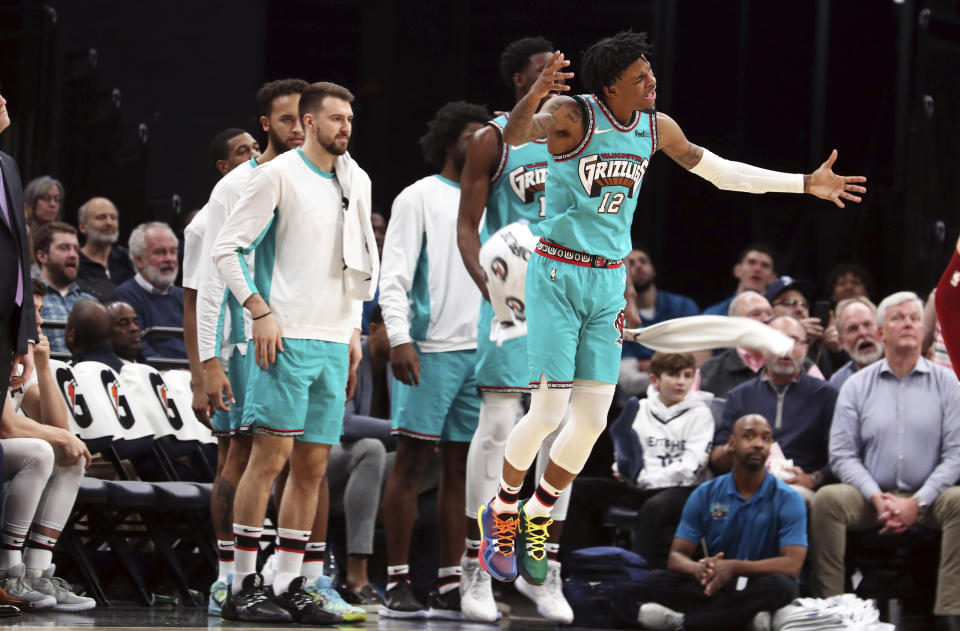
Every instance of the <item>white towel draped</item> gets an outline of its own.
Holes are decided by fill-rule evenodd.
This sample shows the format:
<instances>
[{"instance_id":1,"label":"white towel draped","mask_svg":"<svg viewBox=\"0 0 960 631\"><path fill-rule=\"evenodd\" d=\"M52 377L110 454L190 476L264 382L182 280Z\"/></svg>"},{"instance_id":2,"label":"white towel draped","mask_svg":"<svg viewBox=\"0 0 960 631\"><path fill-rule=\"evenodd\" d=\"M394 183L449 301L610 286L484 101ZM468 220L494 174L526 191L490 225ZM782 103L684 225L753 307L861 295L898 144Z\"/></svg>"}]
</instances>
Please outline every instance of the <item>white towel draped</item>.
<instances>
[{"instance_id":1,"label":"white towel draped","mask_svg":"<svg viewBox=\"0 0 960 631\"><path fill-rule=\"evenodd\" d=\"M356 300L367 301L374 298L379 278L379 259L371 219L371 182L369 177L351 157L349 153L345 153L336 159L335 170L346 201L344 208L343 236L344 294Z\"/></svg>"},{"instance_id":2,"label":"white towel draped","mask_svg":"<svg viewBox=\"0 0 960 631\"><path fill-rule=\"evenodd\" d=\"M642 344L656 351L667 352L688 352L738 346L754 350L767 351L777 356L787 355L793 347L794 341L789 337L765 324L748 318L711 315L700 315L673 319L647 327L634 329L624 329L623 334L624 339Z\"/></svg>"}]
</instances>

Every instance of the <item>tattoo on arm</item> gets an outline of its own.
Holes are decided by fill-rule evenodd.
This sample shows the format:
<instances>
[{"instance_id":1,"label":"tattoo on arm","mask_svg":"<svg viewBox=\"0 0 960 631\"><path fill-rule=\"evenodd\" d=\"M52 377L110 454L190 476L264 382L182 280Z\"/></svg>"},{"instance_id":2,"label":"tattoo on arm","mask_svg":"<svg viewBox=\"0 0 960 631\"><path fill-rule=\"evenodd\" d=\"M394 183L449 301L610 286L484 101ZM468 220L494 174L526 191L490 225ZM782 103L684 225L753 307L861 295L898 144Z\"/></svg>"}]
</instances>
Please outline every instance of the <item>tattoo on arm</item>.
<instances>
[{"instance_id":1,"label":"tattoo on arm","mask_svg":"<svg viewBox=\"0 0 960 631\"><path fill-rule=\"evenodd\" d=\"M533 133L533 138L542 138L548 135L555 126L557 121L553 112L546 112L536 115L532 120L531 129Z\"/></svg>"},{"instance_id":2,"label":"tattoo on arm","mask_svg":"<svg viewBox=\"0 0 960 631\"><path fill-rule=\"evenodd\" d=\"M676 161L682 166L687 169L690 169L697 165L702 157L703 153L703 149L695 144L688 142L686 150L677 156Z\"/></svg>"},{"instance_id":3,"label":"tattoo on arm","mask_svg":"<svg viewBox=\"0 0 960 631\"><path fill-rule=\"evenodd\" d=\"M575 124L580 124L583 118L582 113L578 107L568 108L566 115L568 120Z\"/></svg>"}]
</instances>

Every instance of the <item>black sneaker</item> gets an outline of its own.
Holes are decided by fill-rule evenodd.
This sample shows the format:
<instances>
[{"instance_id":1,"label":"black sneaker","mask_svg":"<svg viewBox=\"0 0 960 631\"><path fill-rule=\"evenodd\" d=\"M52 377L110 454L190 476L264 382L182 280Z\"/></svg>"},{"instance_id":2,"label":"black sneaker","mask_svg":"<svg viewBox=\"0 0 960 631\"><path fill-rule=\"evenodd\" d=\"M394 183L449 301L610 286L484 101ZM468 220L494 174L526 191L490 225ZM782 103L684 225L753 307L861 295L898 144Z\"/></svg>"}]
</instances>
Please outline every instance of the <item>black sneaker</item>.
<instances>
[{"instance_id":1,"label":"black sneaker","mask_svg":"<svg viewBox=\"0 0 960 631\"><path fill-rule=\"evenodd\" d=\"M423 606L412 593L409 581L401 581L395 586L387 590L384 596L384 603L379 610L379 616L386 618L426 618L426 612Z\"/></svg>"},{"instance_id":2,"label":"black sneaker","mask_svg":"<svg viewBox=\"0 0 960 631\"><path fill-rule=\"evenodd\" d=\"M362 607L374 613L384 602L383 597L374 586L370 584L365 584L358 592L345 587L338 590L343 599L349 604Z\"/></svg>"},{"instance_id":3,"label":"black sneaker","mask_svg":"<svg viewBox=\"0 0 960 631\"><path fill-rule=\"evenodd\" d=\"M305 589L307 579L301 576L294 579L290 584L287 591L280 595L274 595L275 601L277 605L288 612L294 623L317 626L335 625L344 623L344 619L340 616L324 609L314 602L313 598Z\"/></svg>"},{"instance_id":4,"label":"black sneaker","mask_svg":"<svg viewBox=\"0 0 960 631\"><path fill-rule=\"evenodd\" d=\"M245 577L242 584L242 589L234 595L232 591L232 586L228 586L228 593L221 610L221 616L226 620L261 622L291 622L291 615L274 602L263 586L263 578L258 572Z\"/></svg>"},{"instance_id":5,"label":"black sneaker","mask_svg":"<svg viewBox=\"0 0 960 631\"><path fill-rule=\"evenodd\" d=\"M427 618L433 620L465 620L466 618L461 611L461 607L460 588L454 588L442 594L434 588L429 595L428 602Z\"/></svg>"}]
</instances>

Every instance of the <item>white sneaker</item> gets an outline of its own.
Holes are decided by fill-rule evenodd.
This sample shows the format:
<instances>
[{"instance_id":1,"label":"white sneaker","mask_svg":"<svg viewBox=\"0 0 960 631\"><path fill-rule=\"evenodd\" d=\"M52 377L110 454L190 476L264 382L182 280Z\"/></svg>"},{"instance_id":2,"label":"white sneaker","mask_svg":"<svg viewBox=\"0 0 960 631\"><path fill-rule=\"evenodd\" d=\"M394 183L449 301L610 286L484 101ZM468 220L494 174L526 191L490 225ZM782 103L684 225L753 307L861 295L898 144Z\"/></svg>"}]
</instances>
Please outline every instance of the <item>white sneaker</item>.
<instances>
[{"instance_id":1,"label":"white sneaker","mask_svg":"<svg viewBox=\"0 0 960 631\"><path fill-rule=\"evenodd\" d=\"M96 606L96 601L92 598L78 595L73 593L71 585L61 578L54 576L55 565L51 565L37 577L32 578L31 585L36 592L54 597L56 601L55 610L62 611L79 611L91 609ZM32 574L36 570L28 570Z\"/></svg>"},{"instance_id":2,"label":"white sneaker","mask_svg":"<svg viewBox=\"0 0 960 631\"><path fill-rule=\"evenodd\" d=\"M546 578L544 584L539 586L532 585L519 575L515 583L519 592L536 604L538 613L546 619L560 623L567 624L572 623L574 618L573 611L563 595L561 573L561 564L557 561L548 561L548 566Z\"/></svg>"},{"instance_id":3,"label":"white sneaker","mask_svg":"<svg viewBox=\"0 0 960 631\"><path fill-rule=\"evenodd\" d=\"M492 593L491 576L482 568L478 559L471 559L463 557L461 561L462 572L460 586L461 606L461 613L469 620L484 622L496 622L500 616Z\"/></svg>"},{"instance_id":4,"label":"white sneaker","mask_svg":"<svg viewBox=\"0 0 960 631\"><path fill-rule=\"evenodd\" d=\"M643 627L655 631L681 631L683 627L684 618L683 614L656 603L645 603L639 608L638 620Z\"/></svg>"},{"instance_id":5,"label":"white sneaker","mask_svg":"<svg viewBox=\"0 0 960 631\"><path fill-rule=\"evenodd\" d=\"M0 585L6 593L14 597L31 602L31 610L50 608L57 605L57 599L53 596L41 593L35 590L25 578L26 569L23 562L13 566L4 572L0 573Z\"/></svg>"},{"instance_id":6,"label":"white sneaker","mask_svg":"<svg viewBox=\"0 0 960 631\"><path fill-rule=\"evenodd\" d=\"M752 631L771 631L772 627L772 620L770 612L766 611L761 611L755 615L752 621Z\"/></svg>"}]
</instances>

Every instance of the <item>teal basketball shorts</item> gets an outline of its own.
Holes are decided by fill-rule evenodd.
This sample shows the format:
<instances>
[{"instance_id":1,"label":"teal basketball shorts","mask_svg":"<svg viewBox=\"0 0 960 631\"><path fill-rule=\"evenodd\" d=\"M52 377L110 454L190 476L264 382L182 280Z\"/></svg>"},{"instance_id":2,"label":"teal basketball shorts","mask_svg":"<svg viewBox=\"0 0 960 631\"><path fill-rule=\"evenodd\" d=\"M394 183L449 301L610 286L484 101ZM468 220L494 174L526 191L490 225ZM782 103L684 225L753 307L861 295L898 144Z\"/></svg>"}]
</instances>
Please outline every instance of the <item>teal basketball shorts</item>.
<instances>
[{"instance_id":1,"label":"teal basketball shorts","mask_svg":"<svg viewBox=\"0 0 960 631\"><path fill-rule=\"evenodd\" d=\"M526 336L507 340L500 346L489 339L491 320L494 316L493 308L487 300L482 300L478 324L476 379L480 392L525 393L529 391L528 382L527 349Z\"/></svg>"},{"instance_id":2,"label":"teal basketball shorts","mask_svg":"<svg viewBox=\"0 0 960 631\"><path fill-rule=\"evenodd\" d=\"M549 388L570 388L574 378L616 384L618 380L624 321L626 270L622 264L616 267L587 266L547 257L538 249L528 263L525 293L528 330L527 341L528 376L530 387L537 387L544 376ZM606 266L617 263L605 261Z\"/></svg>"},{"instance_id":3,"label":"teal basketball shorts","mask_svg":"<svg viewBox=\"0 0 960 631\"><path fill-rule=\"evenodd\" d=\"M248 354L251 364L243 417L243 423L255 432L294 437L301 441L333 445L339 443L342 432L346 387L349 365L349 348L347 344L315 340L283 338L284 352L277 352L275 363L265 370L254 364L252 342Z\"/></svg>"},{"instance_id":4,"label":"teal basketball shorts","mask_svg":"<svg viewBox=\"0 0 960 631\"><path fill-rule=\"evenodd\" d=\"M408 386L395 378L391 401L392 433L435 442L470 442L476 429L479 415L480 402L475 375L477 355L475 350L454 351L419 354L420 368L419 386Z\"/></svg>"},{"instance_id":5,"label":"teal basketball shorts","mask_svg":"<svg viewBox=\"0 0 960 631\"><path fill-rule=\"evenodd\" d=\"M226 363L225 371L230 383L235 401L230 406L232 411L217 410L211 420L212 434L218 437L228 436L245 431L243 427L243 412L249 371L252 359L248 363L248 358L252 358L252 342L251 342L246 355L241 353L238 346L234 346Z\"/></svg>"}]
</instances>

